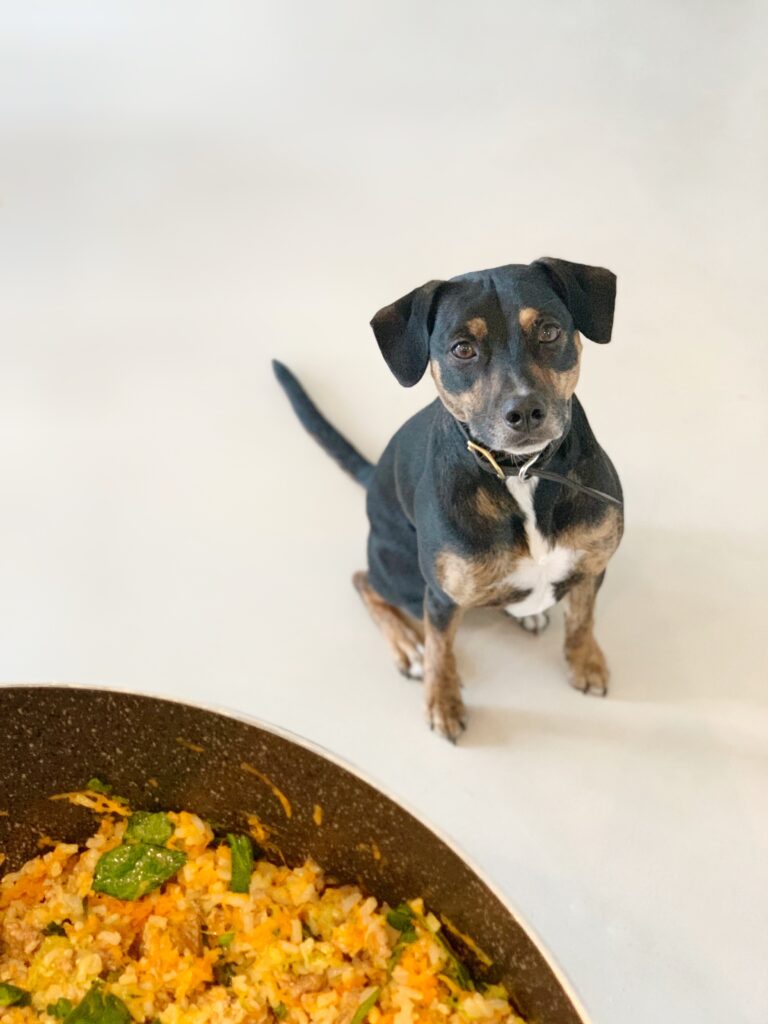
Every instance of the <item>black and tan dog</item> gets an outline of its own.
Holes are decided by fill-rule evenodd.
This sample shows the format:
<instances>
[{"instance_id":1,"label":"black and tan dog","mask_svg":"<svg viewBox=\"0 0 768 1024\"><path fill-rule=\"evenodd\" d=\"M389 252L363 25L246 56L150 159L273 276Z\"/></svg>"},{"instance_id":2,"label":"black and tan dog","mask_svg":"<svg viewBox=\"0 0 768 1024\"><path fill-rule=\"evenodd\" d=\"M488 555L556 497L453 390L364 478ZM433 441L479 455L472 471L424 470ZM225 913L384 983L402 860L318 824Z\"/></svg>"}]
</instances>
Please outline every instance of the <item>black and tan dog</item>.
<instances>
[{"instance_id":1,"label":"black and tan dog","mask_svg":"<svg viewBox=\"0 0 768 1024\"><path fill-rule=\"evenodd\" d=\"M511 265L426 284L376 313L371 325L385 361L402 386L416 385L429 365L440 398L408 420L393 437L376 466L369 463L322 416L290 372L278 362L274 369L303 424L337 462L367 489L370 526L368 572L357 573L353 580L368 610L383 633L402 674L423 679L429 725L454 741L466 725L453 649L454 635L464 608L499 606L533 633L547 625L547 609L565 597L565 653L572 685L585 693L606 694L609 672L593 631L596 594L622 534L621 491L616 471L596 440L576 395L583 335L601 344L611 340L616 277L608 270L545 257L529 265Z\"/></svg>"}]
</instances>

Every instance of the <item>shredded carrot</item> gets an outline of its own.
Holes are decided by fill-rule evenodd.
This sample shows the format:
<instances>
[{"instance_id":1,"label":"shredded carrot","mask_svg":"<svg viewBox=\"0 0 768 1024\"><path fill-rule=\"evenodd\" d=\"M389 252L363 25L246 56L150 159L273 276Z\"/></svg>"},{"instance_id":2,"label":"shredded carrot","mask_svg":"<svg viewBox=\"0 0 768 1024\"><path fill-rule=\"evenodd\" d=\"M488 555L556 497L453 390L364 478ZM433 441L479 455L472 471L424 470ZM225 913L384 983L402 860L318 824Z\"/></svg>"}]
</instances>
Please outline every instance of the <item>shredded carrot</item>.
<instances>
[{"instance_id":1,"label":"shredded carrot","mask_svg":"<svg viewBox=\"0 0 768 1024\"><path fill-rule=\"evenodd\" d=\"M262 783L268 787L280 804L288 820L292 817L292 807L290 802L283 792L273 783L271 779L247 762L242 762L240 766L242 770L258 778Z\"/></svg>"}]
</instances>

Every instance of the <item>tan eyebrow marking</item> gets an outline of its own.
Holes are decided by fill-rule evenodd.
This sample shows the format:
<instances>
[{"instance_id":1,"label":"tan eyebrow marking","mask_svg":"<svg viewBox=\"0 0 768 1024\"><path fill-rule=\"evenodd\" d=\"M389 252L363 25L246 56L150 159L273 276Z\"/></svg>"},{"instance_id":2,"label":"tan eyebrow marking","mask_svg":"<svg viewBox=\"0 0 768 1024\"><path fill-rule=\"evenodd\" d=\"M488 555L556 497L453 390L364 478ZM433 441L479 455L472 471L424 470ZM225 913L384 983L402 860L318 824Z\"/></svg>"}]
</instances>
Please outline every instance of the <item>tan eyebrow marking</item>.
<instances>
[{"instance_id":1,"label":"tan eyebrow marking","mask_svg":"<svg viewBox=\"0 0 768 1024\"><path fill-rule=\"evenodd\" d=\"M465 327L474 338L478 341L482 341L487 337L488 333L487 323L484 318L476 317L469 320L465 323Z\"/></svg>"},{"instance_id":2,"label":"tan eyebrow marking","mask_svg":"<svg viewBox=\"0 0 768 1024\"><path fill-rule=\"evenodd\" d=\"M519 323L523 330L528 330L540 318L541 314L539 310L531 307L522 307L519 312Z\"/></svg>"}]
</instances>

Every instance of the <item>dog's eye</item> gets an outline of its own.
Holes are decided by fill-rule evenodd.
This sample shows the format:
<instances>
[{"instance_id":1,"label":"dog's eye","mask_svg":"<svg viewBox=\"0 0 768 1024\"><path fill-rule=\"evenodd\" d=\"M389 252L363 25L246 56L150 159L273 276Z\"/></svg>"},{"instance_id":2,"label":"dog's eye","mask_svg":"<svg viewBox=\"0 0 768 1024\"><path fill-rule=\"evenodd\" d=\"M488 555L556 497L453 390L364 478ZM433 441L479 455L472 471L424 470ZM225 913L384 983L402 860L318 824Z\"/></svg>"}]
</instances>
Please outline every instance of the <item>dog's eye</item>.
<instances>
[{"instance_id":1,"label":"dog's eye","mask_svg":"<svg viewBox=\"0 0 768 1024\"><path fill-rule=\"evenodd\" d=\"M556 323L544 323L540 325L539 324L537 336L539 341L547 343L556 341L560 337L561 329Z\"/></svg>"},{"instance_id":2,"label":"dog's eye","mask_svg":"<svg viewBox=\"0 0 768 1024\"><path fill-rule=\"evenodd\" d=\"M462 360L467 360L473 358L476 354L476 350L469 341L461 340L452 346L451 351L456 357Z\"/></svg>"}]
</instances>

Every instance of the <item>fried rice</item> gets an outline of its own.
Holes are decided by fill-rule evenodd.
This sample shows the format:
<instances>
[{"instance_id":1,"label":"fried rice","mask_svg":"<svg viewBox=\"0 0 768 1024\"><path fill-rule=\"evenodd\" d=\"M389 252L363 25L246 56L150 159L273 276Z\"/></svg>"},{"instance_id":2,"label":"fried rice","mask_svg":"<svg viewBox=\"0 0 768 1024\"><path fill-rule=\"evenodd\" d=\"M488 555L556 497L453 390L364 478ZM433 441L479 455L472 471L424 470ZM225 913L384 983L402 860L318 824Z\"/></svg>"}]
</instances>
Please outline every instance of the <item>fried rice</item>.
<instances>
[{"instance_id":1,"label":"fried rice","mask_svg":"<svg viewBox=\"0 0 768 1024\"><path fill-rule=\"evenodd\" d=\"M168 826L168 838L148 852L182 865L165 882L118 899L102 879L111 861L125 854L134 863L149 846L131 839L131 813L119 803L103 799L99 829L81 846L61 842L0 880L0 1021L4 1024L112 1024L134 1021L149 1024L426 1024L521 1024L503 987L476 985L452 949L439 920L417 899L392 909L354 886L330 884L313 860L293 868L257 858L238 865L232 862L245 849L215 837L210 825L191 812L161 814ZM238 872L245 885L233 885Z\"/></svg>"}]
</instances>

